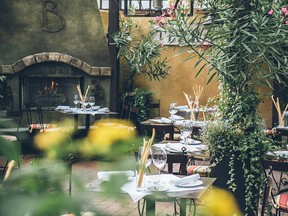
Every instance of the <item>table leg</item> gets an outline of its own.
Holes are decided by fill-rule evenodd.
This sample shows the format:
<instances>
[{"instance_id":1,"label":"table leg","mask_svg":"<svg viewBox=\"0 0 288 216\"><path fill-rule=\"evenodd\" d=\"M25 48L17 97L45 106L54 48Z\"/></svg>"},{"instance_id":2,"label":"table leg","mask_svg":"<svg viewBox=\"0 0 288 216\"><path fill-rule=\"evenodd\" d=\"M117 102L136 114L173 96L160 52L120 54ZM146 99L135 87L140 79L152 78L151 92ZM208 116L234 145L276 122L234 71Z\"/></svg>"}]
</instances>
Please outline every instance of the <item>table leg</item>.
<instances>
[{"instance_id":1,"label":"table leg","mask_svg":"<svg viewBox=\"0 0 288 216\"><path fill-rule=\"evenodd\" d=\"M146 216L155 216L155 197L153 196L148 196L145 198L146 202Z\"/></svg>"},{"instance_id":2,"label":"table leg","mask_svg":"<svg viewBox=\"0 0 288 216\"><path fill-rule=\"evenodd\" d=\"M187 202L186 198L181 198L180 201L180 205L179 203L180 207L180 214L178 215L182 216L186 216L186 200Z\"/></svg>"},{"instance_id":3,"label":"table leg","mask_svg":"<svg viewBox=\"0 0 288 216\"><path fill-rule=\"evenodd\" d=\"M74 114L74 130L77 131L78 129L78 114Z\"/></svg>"},{"instance_id":4,"label":"table leg","mask_svg":"<svg viewBox=\"0 0 288 216\"><path fill-rule=\"evenodd\" d=\"M90 114L86 114L86 130L88 131L90 127Z\"/></svg>"},{"instance_id":5,"label":"table leg","mask_svg":"<svg viewBox=\"0 0 288 216\"><path fill-rule=\"evenodd\" d=\"M183 156L182 161L180 164L180 174L183 175L187 175L187 165L188 161L187 157L189 156L185 155L187 156Z\"/></svg>"}]
</instances>

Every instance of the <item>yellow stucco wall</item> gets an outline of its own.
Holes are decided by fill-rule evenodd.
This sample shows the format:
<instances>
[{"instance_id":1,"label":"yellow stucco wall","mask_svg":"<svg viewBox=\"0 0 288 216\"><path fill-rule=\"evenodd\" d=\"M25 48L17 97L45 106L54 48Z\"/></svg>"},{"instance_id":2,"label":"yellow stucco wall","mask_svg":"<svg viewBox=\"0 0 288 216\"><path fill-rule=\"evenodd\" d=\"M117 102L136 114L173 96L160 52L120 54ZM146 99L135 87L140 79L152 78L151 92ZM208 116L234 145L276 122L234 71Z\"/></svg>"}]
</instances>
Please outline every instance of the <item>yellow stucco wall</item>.
<instances>
[{"instance_id":1,"label":"yellow stucco wall","mask_svg":"<svg viewBox=\"0 0 288 216\"><path fill-rule=\"evenodd\" d=\"M161 99L161 116L169 116L168 109L169 103L176 102L180 105L186 105L186 101L183 92L193 95L192 87L198 85L204 86L203 92L200 101L200 105L205 105L209 97L211 98L215 96L219 93L217 80L215 79L207 85L208 78L207 73L208 69L204 69L200 75L196 79L195 76L197 69L193 69L196 62L197 58L192 59L186 62L183 62L184 57L182 55L175 57L178 53L177 47L173 46L168 46L163 52L163 57L167 57L171 68L168 77L159 81L149 80L149 77L141 75L137 76L135 80L136 87L147 89L153 92L156 100ZM263 117L267 127L271 127L272 117L272 105L270 97L272 91L266 86L262 86L257 89L260 95L266 94L266 96L261 97L262 101L259 107L260 112ZM135 22L139 23L147 30L149 27L148 18L133 18ZM107 32L108 22L108 13L103 11L102 16L103 27Z\"/></svg>"}]
</instances>

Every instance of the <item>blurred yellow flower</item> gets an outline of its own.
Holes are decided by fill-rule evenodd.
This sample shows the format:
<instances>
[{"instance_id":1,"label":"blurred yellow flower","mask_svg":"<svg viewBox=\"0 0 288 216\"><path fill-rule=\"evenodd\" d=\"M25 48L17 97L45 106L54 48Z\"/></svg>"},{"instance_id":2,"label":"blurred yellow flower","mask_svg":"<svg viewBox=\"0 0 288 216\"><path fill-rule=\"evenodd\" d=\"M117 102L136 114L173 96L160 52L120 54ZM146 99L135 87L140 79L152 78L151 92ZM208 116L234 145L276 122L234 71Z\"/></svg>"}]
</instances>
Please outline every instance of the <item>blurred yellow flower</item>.
<instances>
[{"instance_id":1,"label":"blurred yellow flower","mask_svg":"<svg viewBox=\"0 0 288 216\"><path fill-rule=\"evenodd\" d=\"M59 127L61 124L61 127L57 128L58 129L53 129L53 131L49 131L49 130L41 132L36 135L34 139L34 142L37 148L41 150L47 150L52 148L56 146L64 143L67 142L68 139L70 139L70 135L72 134L73 130L73 121L69 120L65 120L64 122L59 124ZM66 129L69 128L69 130ZM62 129L63 127L63 131Z\"/></svg>"},{"instance_id":2,"label":"blurred yellow flower","mask_svg":"<svg viewBox=\"0 0 288 216\"><path fill-rule=\"evenodd\" d=\"M240 211L235 198L234 197L231 192L227 191L223 189L215 188L214 186L214 188L208 191L208 192L203 199L203 200L207 205L204 210L207 215L216 216L242 216L242 214Z\"/></svg>"},{"instance_id":3,"label":"blurred yellow flower","mask_svg":"<svg viewBox=\"0 0 288 216\"><path fill-rule=\"evenodd\" d=\"M111 149L112 145L119 141L126 141L131 140L135 138L136 132L134 125L129 122L125 120L117 119L102 119L104 120L97 121L91 128L88 134L87 139L82 141L81 148L81 152L88 154L94 154L92 153L103 154L108 153Z\"/></svg>"}]
</instances>

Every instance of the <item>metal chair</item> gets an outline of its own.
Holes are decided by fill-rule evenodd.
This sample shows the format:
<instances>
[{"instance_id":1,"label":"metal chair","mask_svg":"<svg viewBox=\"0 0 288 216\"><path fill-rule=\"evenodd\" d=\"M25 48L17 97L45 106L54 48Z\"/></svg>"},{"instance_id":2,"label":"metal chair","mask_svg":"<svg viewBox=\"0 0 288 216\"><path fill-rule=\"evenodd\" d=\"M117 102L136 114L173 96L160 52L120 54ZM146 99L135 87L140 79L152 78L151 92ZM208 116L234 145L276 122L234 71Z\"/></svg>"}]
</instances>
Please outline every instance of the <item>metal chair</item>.
<instances>
[{"instance_id":1,"label":"metal chair","mask_svg":"<svg viewBox=\"0 0 288 216\"><path fill-rule=\"evenodd\" d=\"M154 128L156 133L157 139L163 140L165 136L165 134L169 134L169 140L173 140L174 136L174 125L172 124L163 124L145 123L141 123L139 126L140 133L143 135L149 135L152 133L152 129Z\"/></svg>"},{"instance_id":2,"label":"metal chair","mask_svg":"<svg viewBox=\"0 0 288 216\"><path fill-rule=\"evenodd\" d=\"M263 193L263 198L261 210L261 216L264 216L266 212L267 208L268 205L269 207L269 212L270 214L273 209L275 211L275 215L280 216L282 212L283 213L288 213L288 202L287 204L288 196L288 183L287 178L288 166L288 162L286 161L282 161L264 160L263 162L263 166L266 171L265 174L266 176L265 185Z\"/></svg>"}]
</instances>

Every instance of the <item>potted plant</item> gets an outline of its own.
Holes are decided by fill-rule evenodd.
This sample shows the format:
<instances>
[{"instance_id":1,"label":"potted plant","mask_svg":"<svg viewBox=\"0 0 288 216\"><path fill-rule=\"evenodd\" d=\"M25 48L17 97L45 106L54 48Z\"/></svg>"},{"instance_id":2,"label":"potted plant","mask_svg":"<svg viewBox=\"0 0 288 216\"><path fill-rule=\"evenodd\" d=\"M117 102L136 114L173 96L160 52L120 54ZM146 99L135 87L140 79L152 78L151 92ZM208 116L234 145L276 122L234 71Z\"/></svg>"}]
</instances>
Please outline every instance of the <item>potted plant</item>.
<instances>
[{"instance_id":1,"label":"potted plant","mask_svg":"<svg viewBox=\"0 0 288 216\"><path fill-rule=\"evenodd\" d=\"M173 5L164 15L152 21L152 25L158 25L157 31L168 33L180 43L182 52L189 51L190 53L186 60L191 59L195 53L198 57L195 67L201 68L196 72L196 76L208 66L209 81L216 77L221 83L221 93L219 103L220 116L217 121L207 125L203 132L204 141L209 145L213 161L216 165L214 170L220 169L224 176L214 172L219 183L222 179L224 183L218 185L228 187L235 195L242 211L246 215L257 215L257 209L261 184L261 175L263 171L261 162L269 146L264 131L262 120L257 111L260 101L259 96L254 88L261 83L265 83L271 87L270 81L275 80L282 85L288 76L287 41L288 20L288 9L284 1L268 0L259 1L247 0L211 0L203 2L211 15L207 16L196 16L190 17L183 15L187 9L184 4Z\"/></svg>"}]
</instances>

